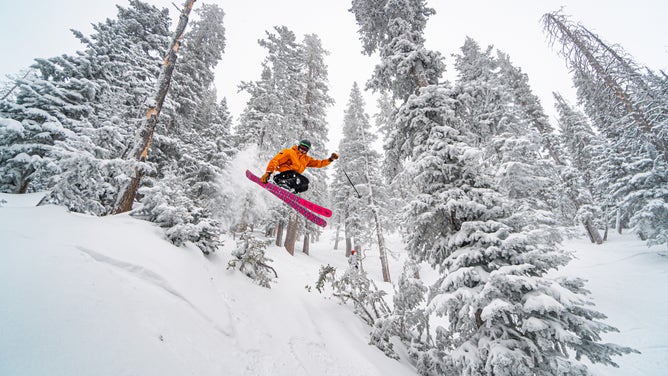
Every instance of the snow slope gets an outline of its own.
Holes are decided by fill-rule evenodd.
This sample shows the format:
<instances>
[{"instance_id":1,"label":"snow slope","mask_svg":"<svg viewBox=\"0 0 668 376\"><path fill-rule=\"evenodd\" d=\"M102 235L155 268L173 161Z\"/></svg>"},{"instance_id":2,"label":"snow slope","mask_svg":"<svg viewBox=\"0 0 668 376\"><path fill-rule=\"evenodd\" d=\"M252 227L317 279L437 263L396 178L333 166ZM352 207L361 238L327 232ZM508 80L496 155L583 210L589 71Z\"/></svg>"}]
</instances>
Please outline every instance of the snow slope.
<instances>
[{"instance_id":1,"label":"snow slope","mask_svg":"<svg viewBox=\"0 0 668 376\"><path fill-rule=\"evenodd\" d=\"M333 232L326 231L319 242L312 244L310 256L299 253L291 256L281 248L270 246L267 251L280 278L269 289L261 288L240 273L225 268L235 245L231 237L217 254L207 257L194 247L176 248L163 238L161 228L125 215L98 218L69 212L57 206L36 206L40 195L0 195L7 203L0 205L0 375L199 375L365 375L413 375L411 365L386 358L379 350L367 344L369 328L337 301L304 287L315 284L320 265L330 264L342 269L348 266L342 250L333 250ZM642 354L618 358L621 369L593 368L599 375L664 375L668 365L668 304L664 299L668 278L668 257L627 236L617 236L603 246L593 247L580 239L567 244L577 250L578 259L561 272L586 277L599 310L611 317L607 322L621 329L605 340L637 348ZM390 237L390 249L399 257L390 259L392 278L398 278L403 250L398 237ZM382 280L377 254L370 254L364 262L367 269L376 280ZM390 284L378 284L390 290Z\"/></svg>"}]
</instances>

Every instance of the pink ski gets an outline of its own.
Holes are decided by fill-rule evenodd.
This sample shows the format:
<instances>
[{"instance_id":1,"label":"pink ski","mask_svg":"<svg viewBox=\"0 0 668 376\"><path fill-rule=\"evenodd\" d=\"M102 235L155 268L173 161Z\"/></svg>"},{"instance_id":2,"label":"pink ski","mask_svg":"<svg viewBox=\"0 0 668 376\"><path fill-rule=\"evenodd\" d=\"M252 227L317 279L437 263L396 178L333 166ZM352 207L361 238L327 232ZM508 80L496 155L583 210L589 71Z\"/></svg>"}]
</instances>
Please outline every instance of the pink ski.
<instances>
[{"instance_id":1,"label":"pink ski","mask_svg":"<svg viewBox=\"0 0 668 376\"><path fill-rule=\"evenodd\" d=\"M319 215L327 217L331 217L333 212L329 209L321 206L301 197L297 196L293 194L298 204L306 208ZM279 187L275 188L284 189ZM293 193L287 192L291 194Z\"/></svg>"},{"instance_id":2,"label":"pink ski","mask_svg":"<svg viewBox=\"0 0 668 376\"><path fill-rule=\"evenodd\" d=\"M324 209L324 213L329 212L329 216L331 216L331 210L312 203L286 190L271 183L262 183L258 177L247 170L246 173L247 178L269 191L301 214L307 219L319 226L324 227L328 224L326 221L308 208L302 205L301 202L305 202L312 205L312 207Z\"/></svg>"},{"instance_id":3,"label":"pink ski","mask_svg":"<svg viewBox=\"0 0 668 376\"><path fill-rule=\"evenodd\" d=\"M314 203L306 199L301 197L273 184L267 188L268 190L275 191L279 192L296 201L302 206L319 215L327 217L332 217L332 211L327 208ZM247 171L247 176L251 172Z\"/></svg>"}]
</instances>

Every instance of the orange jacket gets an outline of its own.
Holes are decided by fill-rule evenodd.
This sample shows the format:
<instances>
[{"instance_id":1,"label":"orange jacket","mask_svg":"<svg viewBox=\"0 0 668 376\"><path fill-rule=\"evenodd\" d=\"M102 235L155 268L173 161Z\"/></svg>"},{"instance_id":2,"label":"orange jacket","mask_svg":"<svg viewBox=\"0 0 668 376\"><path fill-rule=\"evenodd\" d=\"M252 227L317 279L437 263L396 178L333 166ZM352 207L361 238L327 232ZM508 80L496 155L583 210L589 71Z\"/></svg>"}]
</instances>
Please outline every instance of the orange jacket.
<instances>
[{"instance_id":1,"label":"orange jacket","mask_svg":"<svg viewBox=\"0 0 668 376\"><path fill-rule=\"evenodd\" d=\"M277 170L281 172L293 170L301 174L308 167L322 168L330 164L329 159L317 160L305 154L300 153L297 149L297 144L289 148L284 149L271 159L267 165L266 172L272 173Z\"/></svg>"}]
</instances>

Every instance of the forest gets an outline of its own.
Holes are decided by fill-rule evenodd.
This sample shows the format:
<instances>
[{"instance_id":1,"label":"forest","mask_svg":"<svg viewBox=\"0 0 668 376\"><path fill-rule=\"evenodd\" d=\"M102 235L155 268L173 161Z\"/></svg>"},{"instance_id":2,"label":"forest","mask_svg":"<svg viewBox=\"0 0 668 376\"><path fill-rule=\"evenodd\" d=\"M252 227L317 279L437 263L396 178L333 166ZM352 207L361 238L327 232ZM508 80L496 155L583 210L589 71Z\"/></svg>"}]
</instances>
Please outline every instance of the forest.
<instances>
[{"instance_id":1,"label":"forest","mask_svg":"<svg viewBox=\"0 0 668 376\"><path fill-rule=\"evenodd\" d=\"M351 82L338 153L343 157L324 169L308 169L312 185L303 197L333 209L331 222L346 251L378 248L385 282L396 282L392 308L363 276L335 282L338 289L365 286L354 298L372 331L371 342L391 357L398 357L390 338L400 338L422 375L524 375L589 374L569 352L594 362L615 365L611 357L635 351L628 347L600 342L600 334L615 329L601 322L605 316L582 303L586 289L581 279L548 279L548 272L566 265L572 256L562 248L561 241L575 231L583 231L594 245L606 242L610 231L634 233L651 247L668 246L668 75L637 64L627 52L559 11L546 13L541 20L544 33L570 71L578 103L569 103L558 91L553 94L559 121L553 125L522 71L507 54L468 38L452 59L457 79L444 80L445 55L425 47L424 28L434 12L424 0L351 0L364 53L381 59L366 83ZM329 126L325 114L335 100L329 95L325 44L317 34L298 36L286 26L276 26L258 43L267 50L258 79L238 85L250 98L238 120L233 121L225 100L213 87L214 69L225 53L224 9L216 5L186 1L175 25L168 11L139 0L130 0L114 18L95 24L91 35L73 31L83 47L80 52L39 59L0 87L0 192L18 194L48 191L40 205L61 205L72 211L101 217L125 213L158 224L173 245L194 244L206 255L218 251L225 233L247 239L250 248L239 254L239 260L263 246L254 239L261 235L291 252L309 252L309 244L318 240L323 231L277 200L265 204L247 191L230 190L240 160L260 169L278 151L307 138L317 150L325 150ZM391 276L387 264L386 236L400 232L410 256L401 276ZM442 275L435 284L426 285L420 280L419 263L426 263ZM377 115L370 117L362 94L366 89L378 94ZM430 328L432 316L447 318L447 327ZM329 271L321 270L323 284ZM252 255L262 265L262 256Z\"/></svg>"}]
</instances>

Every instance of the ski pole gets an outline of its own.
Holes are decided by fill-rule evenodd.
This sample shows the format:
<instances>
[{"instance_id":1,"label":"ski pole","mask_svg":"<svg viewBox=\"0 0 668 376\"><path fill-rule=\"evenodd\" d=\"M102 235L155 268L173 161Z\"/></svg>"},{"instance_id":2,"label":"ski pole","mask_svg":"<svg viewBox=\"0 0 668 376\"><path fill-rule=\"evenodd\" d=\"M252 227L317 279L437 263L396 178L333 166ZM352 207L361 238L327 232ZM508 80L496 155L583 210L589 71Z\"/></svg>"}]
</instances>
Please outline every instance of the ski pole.
<instances>
[{"instance_id":1,"label":"ski pole","mask_svg":"<svg viewBox=\"0 0 668 376\"><path fill-rule=\"evenodd\" d=\"M352 182L350 178L346 172L345 169L342 168L343 173L344 173L348 180L351 185L357 194L358 198L362 198L361 196L355 187L355 186Z\"/></svg>"}]
</instances>

